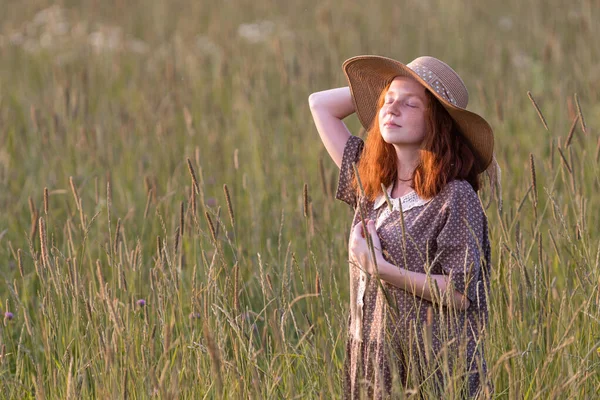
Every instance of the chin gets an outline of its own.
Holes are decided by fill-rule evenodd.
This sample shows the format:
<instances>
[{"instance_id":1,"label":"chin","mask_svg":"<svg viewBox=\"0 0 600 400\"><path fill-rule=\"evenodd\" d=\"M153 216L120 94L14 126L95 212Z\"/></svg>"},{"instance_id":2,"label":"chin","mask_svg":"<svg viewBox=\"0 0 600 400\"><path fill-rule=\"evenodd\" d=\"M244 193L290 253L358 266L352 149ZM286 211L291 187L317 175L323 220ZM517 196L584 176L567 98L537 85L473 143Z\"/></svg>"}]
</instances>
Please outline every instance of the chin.
<instances>
[{"instance_id":1,"label":"chin","mask_svg":"<svg viewBox=\"0 0 600 400\"><path fill-rule=\"evenodd\" d=\"M392 132L384 131L382 131L381 134L383 141L389 144L393 144L398 141L399 138L397 132L396 134Z\"/></svg>"}]
</instances>

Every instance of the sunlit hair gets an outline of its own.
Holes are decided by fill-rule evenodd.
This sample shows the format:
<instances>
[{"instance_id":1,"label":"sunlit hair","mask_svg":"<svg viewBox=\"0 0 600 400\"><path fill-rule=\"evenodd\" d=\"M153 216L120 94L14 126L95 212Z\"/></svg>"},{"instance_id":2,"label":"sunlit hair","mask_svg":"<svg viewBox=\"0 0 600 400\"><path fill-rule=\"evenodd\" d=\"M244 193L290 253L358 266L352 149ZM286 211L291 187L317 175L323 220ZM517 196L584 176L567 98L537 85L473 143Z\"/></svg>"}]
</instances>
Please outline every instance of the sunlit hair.
<instances>
[{"instance_id":1,"label":"sunlit hair","mask_svg":"<svg viewBox=\"0 0 600 400\"><path fill-rule=\"evenodd\" d=\"M419 196L426 199L436 196L448 182L457 179L462 179L468 181L476 192L480 187L479 179L475 169L475 158L473 153L463 137L460 133L460 129L442 105L430 92L426 89L427 102L425 115L426 121L426 133L420 150L420 158L411 180L411 186ZM387 187L397 179L397 156L393 145L384 141L379 128L379 111L368 133L364 148L358 166L359 175L367 198L373 200L382 193L381 184ZM384 105L385 96L391 83L382 92L378 100L377 111ZM355 179L354 185L358 186Z\"/></svg>"}]
</instances>

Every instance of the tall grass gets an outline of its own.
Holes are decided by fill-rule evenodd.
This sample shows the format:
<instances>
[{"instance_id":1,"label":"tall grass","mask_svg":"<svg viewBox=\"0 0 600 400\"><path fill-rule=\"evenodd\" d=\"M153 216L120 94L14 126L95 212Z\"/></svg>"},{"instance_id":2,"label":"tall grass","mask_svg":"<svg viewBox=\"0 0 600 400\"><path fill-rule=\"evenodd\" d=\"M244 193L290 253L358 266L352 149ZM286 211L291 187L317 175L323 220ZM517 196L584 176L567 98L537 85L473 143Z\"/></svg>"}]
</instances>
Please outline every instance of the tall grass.
<instances>
[{"instance_id":1,"label":"tall grass","mask_svg":"<svg viewBox=\"0 0 600 400\"><path fill-rule=\"evenodd\" d=\"M596 2L521 1L463 3L442 1L357 3L240 1L232 2L61 2L52 9L46 0L2 4L0 18L0 309L5 316L0 331L0 394L6 398L222 398L340 398L348 304L347 239L352 212L333 198L337 176L312 125L306 99L311 92L345 84L340 66L347 57L364 53L385 54L405 61L431 53L455 66L470 88L470 108L485 115L496 130L496 155L503 172L503 201L487 208L493 252L489 331L485 351L498 398L592 398L600 392L600 262L598 134L600 86L596 66L600 11ZM358 135L359 123L353 116L347 124ZM420 388L408 387L404 395L413 398Z\"/></svg>"}]
</instances>

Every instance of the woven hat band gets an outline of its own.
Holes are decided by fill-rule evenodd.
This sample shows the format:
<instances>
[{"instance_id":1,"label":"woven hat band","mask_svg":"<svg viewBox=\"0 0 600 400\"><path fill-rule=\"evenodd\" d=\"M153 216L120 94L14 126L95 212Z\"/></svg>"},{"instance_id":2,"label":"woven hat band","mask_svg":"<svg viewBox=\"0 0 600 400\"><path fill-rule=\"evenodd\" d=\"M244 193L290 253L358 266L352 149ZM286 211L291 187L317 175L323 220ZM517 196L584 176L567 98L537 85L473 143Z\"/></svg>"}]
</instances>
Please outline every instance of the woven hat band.
<instances>
[{"instance_id":1,"label":"woven hat band","mask_svg":"<svg viewBox=\"0 0 600 400\"><path fill-rule=\"evenodd\" d=\"M457 104L455 99L440 80L439 77L427 68L421 65L415 64L417 65L406 65L414 71L426 82L441 96L447 101L455 105Z\"/></svg>"},{"instance_id":2,"label":"woven hat band","mask_svg":"<svg viewBox=\"0 0 600 400\"><path fill-rule=\"evenodd\" d=\"M468 103L468 92L463 81L453 69L446 64L432 57L419 57L412 62L406 65L421 77L424 81L428 83L432 89L450 103L458 107L465 109Z\"/></svg>"}]
</instances>

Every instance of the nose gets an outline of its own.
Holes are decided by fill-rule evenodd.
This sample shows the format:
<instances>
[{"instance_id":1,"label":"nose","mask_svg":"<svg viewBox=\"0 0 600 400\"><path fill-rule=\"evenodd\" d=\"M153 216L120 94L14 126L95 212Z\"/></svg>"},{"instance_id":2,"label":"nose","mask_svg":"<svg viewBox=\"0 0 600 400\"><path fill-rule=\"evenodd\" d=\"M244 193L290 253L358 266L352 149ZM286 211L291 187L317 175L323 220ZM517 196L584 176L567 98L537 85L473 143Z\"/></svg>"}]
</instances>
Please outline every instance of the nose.
<instances>
[{"instance_id":1,"label":"nose","mask_svg":"<svg viewBox=\"0 0 600 400\"><path fill-rule=\"evenodd\" d=\"M398 116L400 113L399 101L395 101L390 104L388 108L387 113L391 115Z\"/></svg>"}]
</instances>

